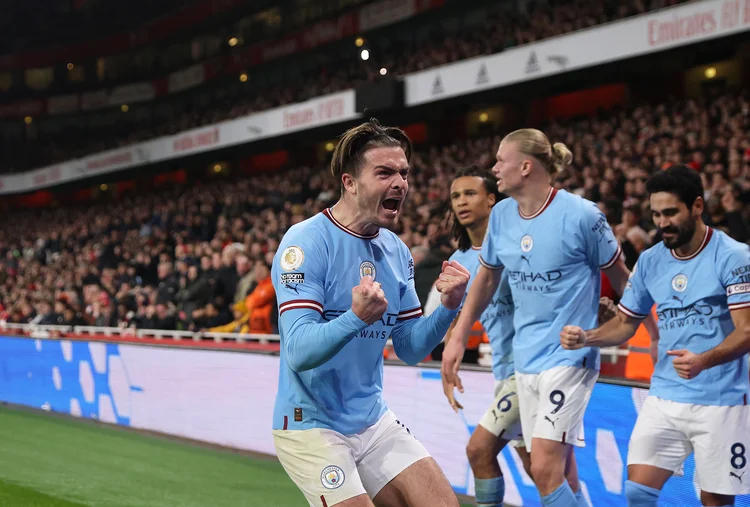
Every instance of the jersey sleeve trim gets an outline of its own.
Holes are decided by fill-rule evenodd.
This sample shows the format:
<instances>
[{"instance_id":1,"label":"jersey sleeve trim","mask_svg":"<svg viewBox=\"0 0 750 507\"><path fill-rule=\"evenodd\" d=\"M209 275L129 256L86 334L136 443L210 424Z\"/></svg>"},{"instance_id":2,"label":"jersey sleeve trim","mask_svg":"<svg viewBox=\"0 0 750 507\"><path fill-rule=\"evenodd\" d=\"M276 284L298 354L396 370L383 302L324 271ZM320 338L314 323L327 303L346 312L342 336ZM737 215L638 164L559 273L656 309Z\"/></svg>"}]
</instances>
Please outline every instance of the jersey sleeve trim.
<instances>
[{"instance_id":1,"label":"jersey sleeve trim","mask_svg":"<svg viewBox=\"0 0 750 507\"><path fill-rule=\"evenodd\" d=\"M746 302L742 302L728 305L728 309L731 311L736 310L747 308L750 308L750 301Z\"/></svg>"},{"instance_id":2,"label":"jersey sleeve trim","mask_svg":"<svg viewBox=\"0 0 750 507\"><path fill-rule=\"evenodd\" d=\"M620 257L622 253L622 249L620 244L618 242L618 246L616 251L612 258L606 263L605 264L600 266L600 269L604 270L608 269L614 265Z\"/></svg>"},{"instance_id":3,"label":"jersey sleeve trim","mask_svg":"<svg viewBox=\"0 0 750 507\"><path fill-rule=\"evenodd\" d=\"M422 316L422 311L421 307L417 307L412 309L399 312L397 319L397 321L403 321L415 318Z\"/></svg>"},{"instance_id":4,"label":"jersey sleeve trim","mask_svg":"<svg viewBox=\"0 0 750 507\"><path fill-rule=\"evenodd\" d=\"M323 305L316 301L312 300L294 300L286 302L279 304L279 315L283 314L286 310L301 309L311 309L316 311L322 315L323 313Z\"/></svg>"},{"instance_id":5,"label":"jersey sleeve trim","mask_svg":"<svg viewBox=\"0 0 750 507\"><path fill-rule=\"evenodd\" d=\"M626 315L632 318L641 320L646 318L648 316L645 314L640 314L631 310L626 307L621 303L619 303L618 308L621 311Z\"/></svg>"},{"instance_id":6,"label":"jersey sleeve trim","mask_svg":"<svg viewBox=\"0 0 750 507\"><path fill-rule=\"evenodd\" d=\"M478 258L480 263L485 267L492 270L499 270L503 268L503 266L501 265L494 265L489 263L482 258L481 253Z\"/></svg>"}]
</instances>

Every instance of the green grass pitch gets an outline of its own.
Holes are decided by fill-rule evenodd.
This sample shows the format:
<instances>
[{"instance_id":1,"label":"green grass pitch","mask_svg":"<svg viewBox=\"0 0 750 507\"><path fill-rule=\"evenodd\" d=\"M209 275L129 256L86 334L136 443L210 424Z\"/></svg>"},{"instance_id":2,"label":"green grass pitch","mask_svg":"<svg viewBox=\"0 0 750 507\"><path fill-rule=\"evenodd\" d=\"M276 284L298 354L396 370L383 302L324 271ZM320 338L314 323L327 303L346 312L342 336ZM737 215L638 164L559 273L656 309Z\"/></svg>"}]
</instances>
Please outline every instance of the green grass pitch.
<instances>
[{"instance_id":1,"label":"green grass pitch","mask_svg":"<svg viewBox=\"0 0 750 507\"><path fill-rule=\"evenodd\" d=\"M305 499L288 478L278 462L171 440L58 416L0 407L0 507L252 507L307 507Z\"/></svg>"}]
</instances>

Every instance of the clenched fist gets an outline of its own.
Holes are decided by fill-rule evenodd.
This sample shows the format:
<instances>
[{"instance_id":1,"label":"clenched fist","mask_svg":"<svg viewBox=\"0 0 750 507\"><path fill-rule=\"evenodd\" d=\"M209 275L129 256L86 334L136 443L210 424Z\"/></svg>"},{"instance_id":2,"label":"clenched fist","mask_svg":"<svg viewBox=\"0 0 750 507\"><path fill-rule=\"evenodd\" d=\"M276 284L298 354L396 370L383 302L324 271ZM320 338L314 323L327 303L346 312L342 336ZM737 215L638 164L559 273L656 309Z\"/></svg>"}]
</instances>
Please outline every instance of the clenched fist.
<instances>
[{"instance_id":1,"label":"clenched fist","mask_svg":"<svg viewBox=\"0 0 750 507\"><path fill-rule=\"evenodd\" d=\"M443 261L442 271L436 283L436 288L441 294L441 302L444 307L450 310L456 309L462 302L470 276L469 271L456 261Z\"/></svg>"},{"instance_id":2,"label":"clenched fist","mask_svg":"<svg viewBox=\"0 0 750 507\"><path fill-rule=\"evenodd\" d=\"M388 304L380 283L376 282L370 276L366 276L361 279L360 284L352 289L352 312L363 321L370 325L379 320L386 311Z\"/></svg>"},{"instance_id":3,"label":"clenched fist","mask_svg":"<svg viewBox=\"0 0 750 507\"><path fill-rule=\"evenodd\" d=\"M560 334L561 344L564 349L571 350L575 350L583 348L586 344L586 333L581 327L568 325L563 328Z\"/></svg>"}]
</instances>

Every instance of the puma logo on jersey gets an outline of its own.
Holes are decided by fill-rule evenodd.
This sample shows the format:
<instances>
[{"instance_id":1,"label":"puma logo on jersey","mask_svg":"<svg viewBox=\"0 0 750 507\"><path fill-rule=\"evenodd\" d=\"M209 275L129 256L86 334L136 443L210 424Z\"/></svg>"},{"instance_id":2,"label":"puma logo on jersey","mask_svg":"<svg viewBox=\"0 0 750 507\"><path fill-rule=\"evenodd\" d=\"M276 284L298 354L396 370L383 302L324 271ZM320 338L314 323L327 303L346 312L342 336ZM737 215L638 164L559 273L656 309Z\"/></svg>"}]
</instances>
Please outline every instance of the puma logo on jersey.
<instances>
[{"instance_id":1,"label":"puma logo on jersey","mask_svg":"<svg viewBox=\"0 0 750 507\"><path fill-rule=\"evenodd\" d=\"M285 284L284 286L285 288L293 291L298 294L300 294L295 283L295 285L289 284Z\"/></svg>"},{"instance_id":2,"label":"puma logo on jersey","mask_svg":"<svg viewBox=\"0 0 750 507\"><path fill-rule=\"evenodd\" d=\"M549 416L545 416L545 418L544 419L548 421L552 424L554 430L556 422L560 419L558 418L559 419L552 420Z\"/></svg>"},{"instance_id":3,"label":"puma logo on jersey","mask_svg":"<svg viewBox=\"0 0 750 507\"><path fill-rule=\"evenodd\" d=\"M530 254L529 256L521 255L521 259L526 262L529 267L530 267Z\"/></svg>"},{"instance_id":4,"label":"puma logo on jersey","mask_svg":"<svg viewBox=\"0 0 750 507\"><path fill-rule=\"evenodd\" d=\"M730 471L730 476L737 478L740 482L741 483L742 483L742 479L745 473L744 471L741 475L737 475L736 473Z\"/></svg>"}]
</instances>

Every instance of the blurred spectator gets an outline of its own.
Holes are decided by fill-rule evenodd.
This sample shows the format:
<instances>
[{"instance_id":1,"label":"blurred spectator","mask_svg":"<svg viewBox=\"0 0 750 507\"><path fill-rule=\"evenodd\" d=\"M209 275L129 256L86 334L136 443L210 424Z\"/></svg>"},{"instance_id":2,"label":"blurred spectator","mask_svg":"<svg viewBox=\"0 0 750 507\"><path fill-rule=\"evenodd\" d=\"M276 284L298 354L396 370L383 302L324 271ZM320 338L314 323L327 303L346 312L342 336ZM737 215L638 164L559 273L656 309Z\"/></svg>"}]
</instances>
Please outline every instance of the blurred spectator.
<instances>
[{"instance_id":1,"label":"blurred spectator","mask_svg":"<svg viewBox=\"0 0 750 507\"><path fill-rule=\"evenodd\" d=\"M221 305L227 304L228 305L236 302L235 297L237 293L237 286L240 278L239 267L246 269L246 264L236 262L238 255L246 249L242 243L233 243L223 248L221 255L221 267L218 268L214 293L215 297L221 301Z\"/></svg>"},{"instance_id":2,"label":"blurred spectator","mask_svg":"<svg viewBox=\"0 0 750 507\"><path fill-rule=\"evenodd\" d=\"M244 302L238 302L233 307L233 312L234 320L227 324L214 327L208 329L209 332L220 333L241 333L245 334L250 333L250 328L248 324L249 316Z\"/></svg>"},{"instance_id":3,"label":"blurred spectator","mask_svg":"<svg viewBox=\"0 0 750 507\"><path fill-rule=\"evenodd\" d=\"M272 314L275 310L276 304L275 290L272 284L270 267L262 259L256 262L254 269L254 277L257 281L257 285L251 294L246 297L245 304L246 311L249 316L249 333L269 334L273 332L272 321Z\"/></svg>"},{"instance_id":4,"label":"blurred spectator","mask_svg":"<svg viewBox=\"0 0 750 507\"><path fill-rule=\"evenodd\" d=\"M186 329L189 325L193 313L196 309L205 307L208 303L212 289L209 279L211 275L211 271L205 271L202 275L199 271L199 267L195 265L191 265L188 269L187 275L181 278L180 285L180 289L175 298L176 303L180 306L180 320Z\"/></svg>"},{"instance_id":5,"label":"blurred spectator","mask_svg":"<svg viewBox=\"0 0 750 507\"><path fill-rule=\"evenodd\" d=\"M95 325L163 329L202 330L233 323L232 328L274 330L277 317L268 267L286 229L334 203L339 194L339 185L330 178L325 167L299 167L294 169L202 185L173 187L85 207L11 211L0 225L0 318L8 322ZM628 265L633 266L641 252L659 239L650 218L644 183L649 175L673 163L691 162L706 183L706 221L742 242L750 240L748 225L750 205L750 105L746 92L725 94L705 102L689 100L653 105L642 104L621 111L541 125L552 141L566 142L575 155L574 167L558 175L555 185L597 202L606 215L626 253ZM415 263L415 283L421 302L425 303L441 264L456 247L446 238L444 209L448 195L447 183L456 169L475 162L490 167L501 134L415 148L409 194L397 232L411 250Z\"/></svg>"}]
</instances>

